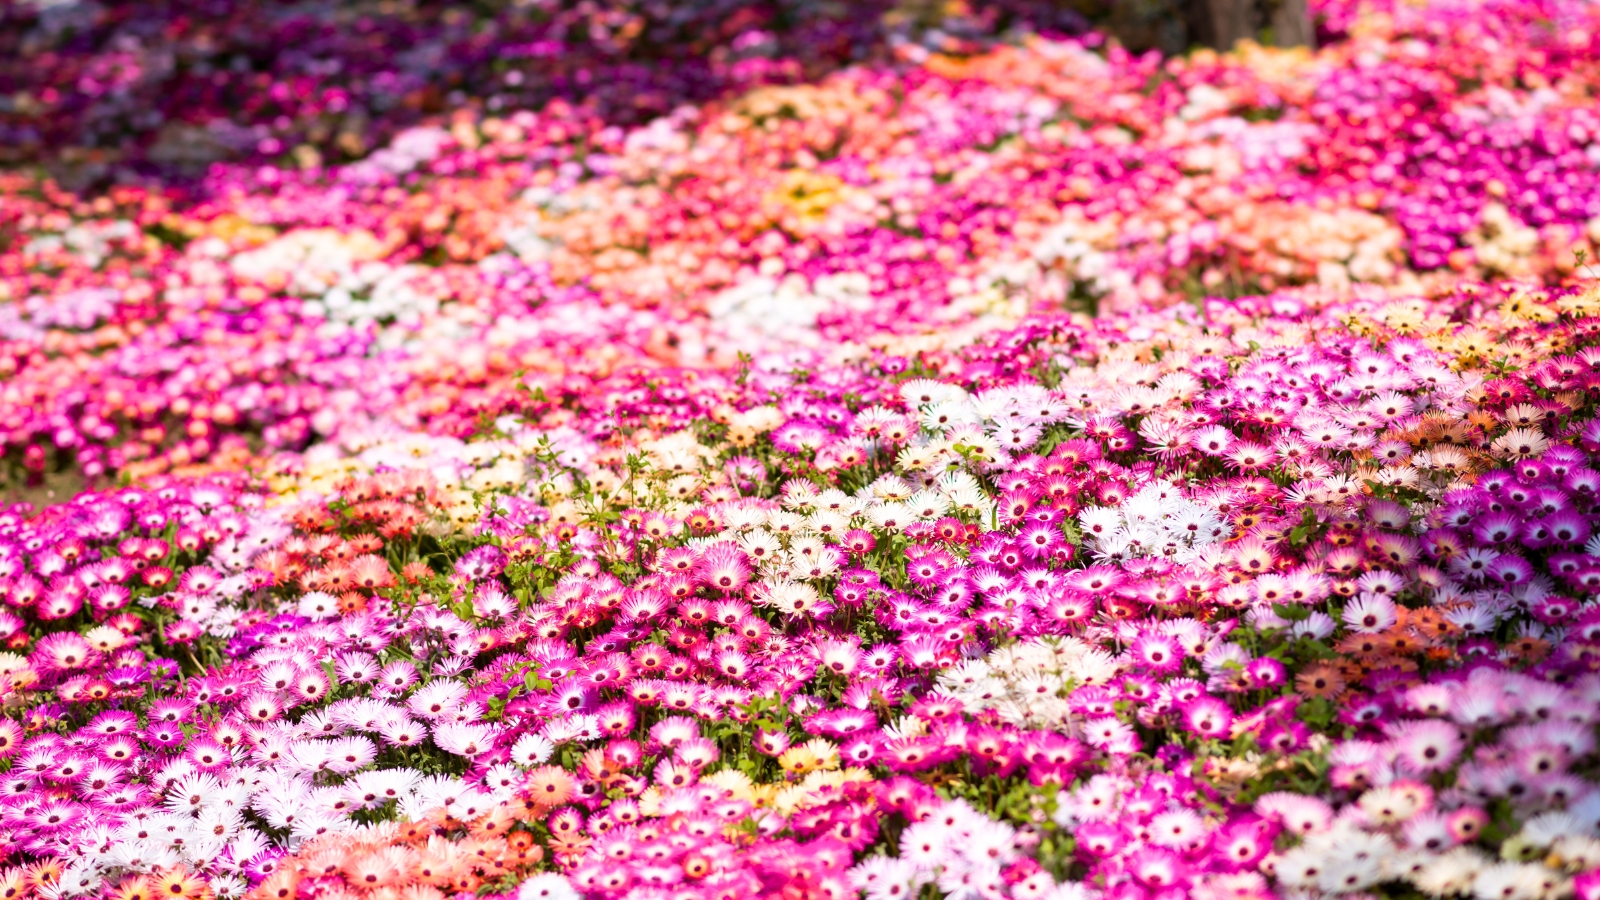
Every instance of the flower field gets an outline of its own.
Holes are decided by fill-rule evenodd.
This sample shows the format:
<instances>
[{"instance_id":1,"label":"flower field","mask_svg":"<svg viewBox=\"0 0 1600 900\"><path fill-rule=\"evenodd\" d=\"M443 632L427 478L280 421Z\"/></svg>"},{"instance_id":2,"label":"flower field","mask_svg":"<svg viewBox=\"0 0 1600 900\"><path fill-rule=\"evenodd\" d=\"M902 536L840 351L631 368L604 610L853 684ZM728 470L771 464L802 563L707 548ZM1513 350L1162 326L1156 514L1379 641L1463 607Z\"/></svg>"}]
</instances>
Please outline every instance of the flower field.
<instances>
[{"instance_id":1,"label":"flower field","mask_svg":"<svg viewBox=\"0 0 1600 900\"><path fill-rule=\"evenodd\" d=\"M0 9L0 867L0 900L839 900L1149 900L1349 897L1600 898L1600 273L1600 10L1576 0L1321 0L1318 49L1132 54L1056 4L867 2L148 3L30 0Z\"/></svg>"}]
</instances>

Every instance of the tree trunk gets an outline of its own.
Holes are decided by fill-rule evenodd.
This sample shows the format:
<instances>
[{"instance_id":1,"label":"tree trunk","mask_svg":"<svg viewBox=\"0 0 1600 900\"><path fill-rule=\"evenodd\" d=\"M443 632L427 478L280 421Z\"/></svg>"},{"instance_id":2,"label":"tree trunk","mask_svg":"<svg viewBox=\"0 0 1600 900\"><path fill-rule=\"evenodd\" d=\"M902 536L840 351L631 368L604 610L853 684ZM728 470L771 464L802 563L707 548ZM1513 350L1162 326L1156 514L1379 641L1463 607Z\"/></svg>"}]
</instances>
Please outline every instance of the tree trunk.
<instances>
[{"instance_id":1,"label":"tree trunk","mask_svg":"<svg viewBox=\"0 0 1600 900\"><path fill-rule=\"evenodd\" d=\"M1306 0L1279 0L1272 14L1271 23L1276 46L1285 48L1289 47L1306 46L1315 49L1315 34L1308 11Z\"/></svg>"},{"instance_id":2,"label":"tree trunk","mask_svg":"<svg viewBox=\"0 0 1600 900\"><path fill-rule=\"evenodd\" d=\"M1313 44L1314 36L1305 0L1181 0L1185 23L1192 41L1221 51L1231 50L1239 41L1255 38L1261 25L1270 25L1273 33L1273 43L1280 47L1309 46Z\"/></svg>"},{"instance_id":3,"label":"tree trunk","mask_svg":"<svg viewBox=\"0 0 1600 900\"><path fill-rule=\"evenodd\" d=\"M1192 38L1197 42L1224 52L1232 49L1239 41L1253 37L1255 33L1255 3L1251 0L1190 0L1186 3Z\"/></svg>"}]
</instances>

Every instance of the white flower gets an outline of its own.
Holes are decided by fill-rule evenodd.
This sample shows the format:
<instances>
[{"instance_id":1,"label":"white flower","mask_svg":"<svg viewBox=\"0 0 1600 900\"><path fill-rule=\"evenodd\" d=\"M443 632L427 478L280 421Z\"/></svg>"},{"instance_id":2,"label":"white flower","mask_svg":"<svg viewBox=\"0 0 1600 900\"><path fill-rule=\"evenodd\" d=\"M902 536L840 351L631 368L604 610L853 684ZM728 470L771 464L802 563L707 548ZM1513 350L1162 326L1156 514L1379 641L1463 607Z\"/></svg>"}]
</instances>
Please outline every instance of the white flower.
<instances>
[{"instance_id":1,"label":"white flower","mask_svg":"<svg viewBox=\"0 0 1600 900\"><path fill-rule=\"evenodd\" d=\"M1488 861L1478 852L1466 847L1457 847L1441 855L1433 857L1412 880L1419 890L1433 896L1447 896L1463 893L1470 889L1479 873Z\"/></svg>"},{"instance_id":2,"label":"white flower","mask_svg":"<svg viewBox=\"0 0 1600 900\"><path fill-rule=\"evenodd\" d=\"M511 756L512 760L520 765L527 766L540 765L549 759L555 750L555 746L551 741L540 735L531 733L525 735L517 740L512 749Z\"/></svg>"},{"instance_id":3,"label":"white flower","mask_svg":"<svg viewBox=\"0 0 1600 900\"><path fill-rule=\"evenodd\" d=\"M943 383L924 378L911 380L902 385L900 389L901 395L910 406L919 407L934 404L953 399L966 397L966 392L956 385Z\"/></svg>"},{"instance_id":4,"label":"white flower","mask_svg":"<svg viewBox=\"0 0 1600 900\"><path fill-rule=\"evenodd\" d=\"M1500 862L1489 866L1478 872L1472 883L1473 894L1482 900L1535 900L1546 896L1544 885L1546 878L1554 874L1542 866L1509 862Z\"/></svg>"},{"instance_id":5,"label":"white flower","mask_svg":"<svg viewBox=\"0 0 1600 900\"><path fill-rule=\"evenodd\" d=\"M564 719L548 721L543 730L545 737L557 745L569 742L591 739L599 734L598 722L593 715L577 714Z\"/></svg>"},{"instance_id":6,"label":"white flower","mask_svg":"<svg viewBox=\"0 0 1600 900\"><path fill-rule=\"evenodd\" d=\"M898 896L910 896L909 886L918 876L918 870L912 862L895 857L881 856L870 856L849 871L850 883L859 890L867 892L870 896L889 895L899 888Z\"/></svg>"},{"instance_id":7,"label":"white flower","mask_svg":"<svg viewBox=\"0 0 1600 900\"><path fill-rule=\"evenodd\" d=\"M290 827L291 836L303 840L348 830L347 820L342 817L319 811L307 811L296 817Z\"/></svg>"},{"instance_id":8,"label":"white flower","mask_svg":"<svg viewBox=\"0 0 1600 900\"><path fill-rule=\"evenodd\" d=\"M439 725L434 731L434 741L441 749L456 755L472 757L491 749L494 739L495 729L490 725L449 722Z\"/></svg>"},{"instance_id":9,"label":"white flower","mask_svg":"<svg viewBox=\"0 0 1600 900\"><path fill-rule=\"evenodd\" d=\"M1584 550L1585 554L1591 557L1595 557L1600 558L1600 534L1596 534L1595 536L1591 537L1585 545Z\"/></svg>"},{"instance_id":10,"label":"white flower","mask_svg":"<svg viewBox=\"0 0 1600 900\"><path fill-rule=\"evenodd\" d=\"M316 620L328 619L338 615L337 599L326 593L318 591L313 591L302 596L298 602L297 611L300 615Z\"/></svg>"},{"instance_id":11,"label":"white flower","mask_svg":"<svg viewBox=\"0 0 1600 900\"><path fill-rule=\"evenodd\" d=\"M1115 562L1132 557L1166 556L1180 562L1189 562L1201 556L1203 549L1231 536L1231 528L1214 510L1183 498L1176 485L1157 481L1146 487L1117 507L1089 507L1079 514L1079 524L1090 550L1099 560Z\"/></svg>"},{"instance_id":12,"label":"white flower","mask_svg":"<svg viewBox=\"0 0 1600 900\"><path fill-rule=\"evenodd\" d=\"M1317 876L1316 883L1321 890L1330 893L1350 893L1370 886L1383 879L1383 867L1379 859L1342 859L1334 858L1327 861L1326 865Z\"/></svg>"},{"instance_id":13,"label":"white flower","mask_svg":"<svg viewBox=\"0 0 1600 900\"><path fill-rule=\"evenodd\" d=\"M101 875L91 866L81 861L65 866L59 876L55 886L62 896L82 896L95 891L102 883Z\"/></svg>"},{"instance_id":14,"label":"white flower","mask_svg":"<svg viewBox=\"0 0 1600 900\"><path fill-rule=\"evenodd\" d=\"M565 877L557 873L549 872L537 875L522 884L518 890L517 900L580 900L581 895L571 885Z\"/></svg>"}]
</instances>

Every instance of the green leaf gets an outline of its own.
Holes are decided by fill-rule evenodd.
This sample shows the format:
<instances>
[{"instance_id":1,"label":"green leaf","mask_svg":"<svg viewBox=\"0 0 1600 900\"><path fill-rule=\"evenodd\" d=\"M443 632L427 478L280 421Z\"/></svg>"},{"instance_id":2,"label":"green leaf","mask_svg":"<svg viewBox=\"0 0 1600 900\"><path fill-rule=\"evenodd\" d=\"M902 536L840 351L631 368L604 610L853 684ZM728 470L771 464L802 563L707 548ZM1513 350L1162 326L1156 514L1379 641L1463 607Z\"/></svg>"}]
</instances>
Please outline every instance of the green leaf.
<instances>
[{"instance_id":1,"label":"green leaf","mask_svg":"<svg viewBox=\"0 0 1600 900\"><path fill-rule=\"evenodd\" d=\"M1289 621L1303 621L1310 618L1311 610L1301 606L1293 606L1276 602L1272 606L1272 611L1279 617Z\"/></svg>"}]
</instances>

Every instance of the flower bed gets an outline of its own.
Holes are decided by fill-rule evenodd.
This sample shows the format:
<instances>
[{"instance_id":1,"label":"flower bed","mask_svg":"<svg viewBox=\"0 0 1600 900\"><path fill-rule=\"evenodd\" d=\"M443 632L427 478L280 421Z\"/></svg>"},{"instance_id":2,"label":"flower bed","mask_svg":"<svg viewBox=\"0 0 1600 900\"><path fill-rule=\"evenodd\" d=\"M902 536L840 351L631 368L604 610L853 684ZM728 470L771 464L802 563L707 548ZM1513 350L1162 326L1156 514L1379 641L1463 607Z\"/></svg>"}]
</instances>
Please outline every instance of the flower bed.
<instances>
[{"instance_id":1,"label":"flower bed","mask_svg":"<svg viewBox=\"0 0 1600 900\"><path fill-rule=\"evenodd\" d=\"M30 142L0 183L0 426L13 501L0 510L0 882L13 898L362 900L1012 897L1122 900L1345 896L1600 897L1600 605L1600 291L1587 266L1600 240L1600 120L1593 114L1595 11L1579 4L1322 4L1324 49L1134 57L1097 36L1026 32L1018 12L781 6L696 42L705 3L646 48L664 11L617 2L556 16L382 4L336 29L323 11L255 4L202 29L179 4L149 17L86 3L34 3L13 15L33 69L8 68L4 128L62 140L119 134L130 149L69 190L68 155ZM177 124L255 138L193 161L173 149L208 149ZM387 80L373 46L419 38ZM307 54L250 55L266 36L304 42ZM634 72L663 80L624 115ZM357 123L319 133L334 96Z\"/></svg>"}]
</instances>

